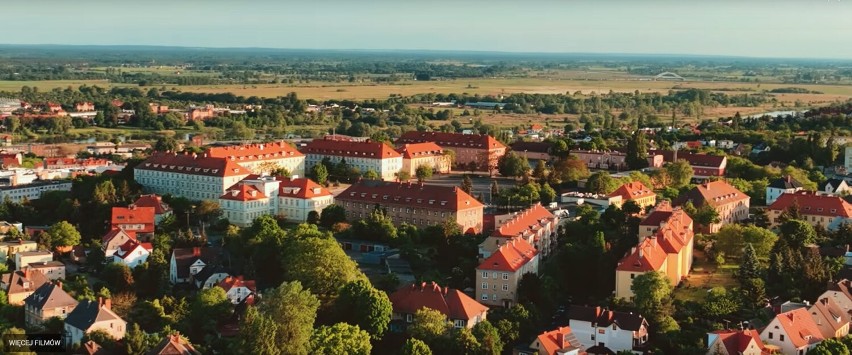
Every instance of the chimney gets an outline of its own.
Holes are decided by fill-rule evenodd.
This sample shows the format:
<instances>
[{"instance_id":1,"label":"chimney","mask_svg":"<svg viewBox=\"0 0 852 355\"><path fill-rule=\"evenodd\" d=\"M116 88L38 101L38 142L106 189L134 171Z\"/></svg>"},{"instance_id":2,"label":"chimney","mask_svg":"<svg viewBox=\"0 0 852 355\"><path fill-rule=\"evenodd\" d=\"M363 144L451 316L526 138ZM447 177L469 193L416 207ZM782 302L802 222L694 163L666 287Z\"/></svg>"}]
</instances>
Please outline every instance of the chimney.
<instances>
[{"instance_id":1,"label":"chimney","mask_svg":"<svg viewBox=\"0 0 852 355\"><path fill-rule=\"evenodd\" d=\"M61 280L60 281L56 281L56 287L59 287L57 288L62 289L63 284Z\"/></svg>"},{"instance_id":2,"label":"chimney","mask_svg":"<svg viewBox=\"0 0 852 355\"><path fill-rule=\"evenodd\" d=\"M196 257L200 256L201 252L201 248L199 247L193 247L193 256L197 256Z\"/></svg>"}]
</instances>

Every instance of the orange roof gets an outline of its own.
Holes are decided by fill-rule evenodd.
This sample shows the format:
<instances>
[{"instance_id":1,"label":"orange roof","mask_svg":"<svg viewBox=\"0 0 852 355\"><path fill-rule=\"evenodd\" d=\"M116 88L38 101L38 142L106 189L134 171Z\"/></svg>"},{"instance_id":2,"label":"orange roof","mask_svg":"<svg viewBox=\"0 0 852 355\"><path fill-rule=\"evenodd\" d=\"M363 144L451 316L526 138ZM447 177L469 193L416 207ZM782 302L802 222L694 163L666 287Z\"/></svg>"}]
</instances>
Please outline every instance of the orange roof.
<instances>
[{"instance_id":1,"label":"orange roof","mask_svg":"<svg viewBox=\"0 0 852 355\"><path fill-rule=\"evenodd\" d=\"M824 339L817 325L806 308L800 308L795 310L776 315L775 319L778 320L781 326L784 330L792 343L796 348L800 348L823 341Z\"/></svg>"},{"instance_id":2,"label":"orange roof","mask_svg":"<svg viewBox=\"0 0 852 355\"><path fill-rule=\"evenodd\" d=\"M671 213L665 220L660 222L660 227L653 236L646 238L629 254L620 261L617 270L643 272L658 271L669 254L679 254L682 249L687 246L694 237L693 226L693 221L681 208L670 212L661 211L661 213Z\"/></svg>"},{"instance_id":3,"label":"orange roof","mask_svg":"<svg viewBox=\"0 0 852 355\"><path fill-rule=\"evenodd\" d=\"M219 158L228 158L232 160L258 160L279 159L289 157L296 157L304 155L286 142L280 141L279 142L216 147L210 147L207 151L208 157Z\"/></svg>"},{"instance_id":4,"label":"orange roof","mask_svg":"<svg viewBox=\"0 0 852 355\"><path fill-rule=\"evenodd\" d=\"M652 190L645 186L642 182L638 181L634 181L622 185L608 196L612 197L617 196L621 196L624 201L652 196L656 195Z\"/></svg>"},{"instance_id":5,"label":"orange roof","mask_svg":"<svg viewBox=\"0 0 852 355\"><path fill-rule=\"evenodd\" d=\"M246 175L250 174L249 170L239 165L231 159L209 157L206 154L196 155L156 152L147 159L135 167L135 169L163 171L182 174L214 176L224 177Z\"/></svg>"},{"instance_id":6,"label":"orange roof","mask_svg":"<svg viewBox=\"0 0 852 355\"><path fill-rule=\"evenodd\" d=\"M404 287L391 294L389 298L393 306L394 313L413 314L423 308L427 308L439 311L445 315L450 319L470 320L487 311L489 308L483 305L456 289L444 288L433 282L429 283L423 282L421 285L413 284L408 287Z\"/></svg>"},{"instance_id":7,"label":"orange roof","mask_svg":"<svg viewBox=\"0 0 852 355\"><path fill-rule=\"evenodd\" d=\"M155 208L155 214L163 214L172 210L169 206L162 201L162 197L155 194L150 194L148 195L142 195L132 204L138 207L151 207Z\"/></svg>"},{"instance_id":8,"label":"orange roof","mask_svg":"<svg viewBox=\"0 0 852 355\"><path fill-rule=\"evenodd\" d=\"M232 276L228 276L220 282L219 286L225 290L226 292L235 287L244 287L248 289L252 292L256 292L256 286L254 280L243 280L243 276L238 276L236 277Z\"/></svg>"},{"instance_id":9,"label":"orange roof","mask_svg":"<svg viewBox=\"0 0 852 355\"><path fill-rule=\"evenodd\" d=\"M713 208L749 199L749 196L734 187L723 180L718 180L699 185L682 195L675 201L675 205L679 206L684 204L688 201L692 201L693 205L698 208L706 203Z\"/></svg>"},{"instance_id":10,"label":"orange roof","mask_svg":"<svg viewBox=\"0 0 852 355\"><path fill-rule=\"evenodd\" d=\"M727 350L727 354L740 354L744 353L753 345L759 350L763 351L765 348L763 343L757 330L751 329L746 330L734 331L724 331L726 330L714 331L713 333L718 335L719 339Z\"/></svg>"},{"instance_id":11,"label":"orange roof","mask_svg":"<svg viewBox=\"0 0 852 355\"><path fill-rule=\"evenodd\" d=\"M850 321L850 314L843 309L833 298L824 297L817 300L809 310L813 318L819 317L822 318L817 325L821 330L823 335L826 339L833 338L837 331L849 325Z\"/></svg>"},{"instance_id":12,"label":"orange roof","mask_svg":"<svg viewBox=\"0 0 852 355\"><path fill-rule=\"evenodd\" d=\"M86 158L88 159L64 158L45 158L45 163L48 167L55 166L80 166L84 167L89 166L103 166L110 165L113 163L106 159Z\"/></svg>"},{"instance_id":13,"label":"orange roof","mask_svg":"<svg viewBox=\"0 0 852 355\"><path fill-rule=\"evenodd\" d=\"M424 157L431 156L439 156L443 154L443 149L435 143L431 142L421 143L405 144L399 147L398 150L403 156L404 159L408 159Z\"/></svg>"},{"instance_id":14,"label":"orange roof","mask_svg":"<svg viewBox=\"0 0 852 355\"><path fill-rule=\"evenodd\" d=\"M316 139L307 144L303 151L308 154L331 155L336 156L353 157L373 159L384 159L401 157L401 154L396 151L384 142L356 141L344 141L336 140Z\"/></svg>"},{"instance_id":15,"label":"orange roof","mask_svg":"<svg viewBox=\"0 0 852 355\"><path fill-rule=\"evenodd\" d=\"M120 246L114 255L115 255L123 259L125 259L129 256L139 247L141 247L149 252L153 249L153 245L150 243L141 243L134 239L131 239L126 242Z\"/></svg>"},{"instance_id":16,"label":"orange roof","mask_svg":"<svg viewBox=\"0 0 852 355\"><path fill-rule=\"evenodd\" d=\"M293 197L303 199L309 199L318 197L331 196L332 194L328 189L307 178L289 178L281 180L279 192L279 196L284 197Z\"/></svg>"},{"instance_id":17,"label":"orange roof","mask_svg":"<svg viewBox=\"0 0 852 355\"><path fill-rule=\"evenodd\" d=\"M537 256L538 252L532 245L522 238L515 238L510 241L502 245L480 264L477 268L479 270L491 270L513 272L517 270Z\"/></svg>"},{"instance_id":18,"label":"orange roof","mask_svg":"<svg viewBox=\"0 0 852 355\"><path fill-rule=\"evenodd\" d=\"M246 201L251 201L260 200L268 198L265 194L254 186L243 182L240 182L227 189L223 195L218 198L222 199L245 202Z\"/></svg>"},{"instance_id":19,"label":"orange roof","mask_svg":"<svg viewBox=\"0 0 852 355\"><path fill-rule=\"evenodd\" d=\"M525 235L529 232L534 232L541 228L541 225L555 219L554 215L539 203L536 204L525 210L517 213L511 220L507 221L494 231L491 235L498 237L512 238Z\"/></svg>"},{"instance_id":20,"label":"orange roof","mask_svg":"<svg viewBox=\"0 0 852 355\"><path fill-rule=\"evenodd\" d=\"M767 208L771 210L782 211L786 210L795 203L799 205L799 212L804 215L819 215L833 217L843 217L848 218L852 217L852 205L839 196L819 195L813 192L807 191L800 191L793 193L784 193L773 203Z\"/></svg>"},{"instance_id":21,"label":"orange roof","mask_svg":"<svg viewBox=\"0 0 852 355\"><path fill-rule=\"evenodd\" d=\"M410 131L403 134L395 143L399 144L433 142L442 147L447 148L460 148L491 149L505 148L505 145L489 135L467 134L440 132L428 132Z\"/></svg>"},{"instance_id":22,"label":"orange roof","mask_svg":"<svg viewBox=\"0 0 852 355\"><path fill-rule=\"evenodd\" d=\"M126 231L116 227L113 227L107 234L102 237L103 244L107 244L111 240L120 234L126 234L130 239L135 240L137 239L135 231Z\"/></svg>"},{"instance_id":23,"label":"orange roof","mask_svg":"<svg viewBox=\"0 0 852 355\"><path fill-rule=\"evenodd\" d=\"M644 239L636 248L635 250L620 260L616 270L621 271L648 272L659 271L666 259L667 255L660 244L655 237L650 237Z\"/></svg>"},{"instance_id":24,"label":"orange roof","mask_svg":"<svg viewBox=\"0 0 852 355\"><path fill-rule=\"evenodd\" d=\"M455 211L476 208L484 208L483 204L459 188L455 187L415 184L415 183L388 182L373 180L365 180L353 184L335 198L336 200L375 203L384 205L391 204L401 204L406 206L448 210Z\"/></svg>"},{"instance_id":25,"label":"orange roof","mask_svg":"<svg viewBox=\"0 0 852 355\"><path fill-rule=\"evenodd\" d=\"M133 206L129 207L112 207L112 214L111 223L113 227L118 227L127 224L143 224L146 226L141 230L137 230L137 232L146 233L150 233L154 232L155 217L154 208L150 207L138 207Z\"/></svg>"},{"instance_id":26,"label":"orange roof","mask_svg":"<svg viewBox=\"0 0 852 355\"><path fill-rule=\"evenodd\" d=\"M580 348L581 343L573 344L570 343L569 339L577 340L573 335L571 328L567 326L563 327L560 327L554 330L542 333L536 338L541 346L540 350L544 350L544 354L553 355L558 354L558 351L571 348Z\"/></svg>"}]
</instances>

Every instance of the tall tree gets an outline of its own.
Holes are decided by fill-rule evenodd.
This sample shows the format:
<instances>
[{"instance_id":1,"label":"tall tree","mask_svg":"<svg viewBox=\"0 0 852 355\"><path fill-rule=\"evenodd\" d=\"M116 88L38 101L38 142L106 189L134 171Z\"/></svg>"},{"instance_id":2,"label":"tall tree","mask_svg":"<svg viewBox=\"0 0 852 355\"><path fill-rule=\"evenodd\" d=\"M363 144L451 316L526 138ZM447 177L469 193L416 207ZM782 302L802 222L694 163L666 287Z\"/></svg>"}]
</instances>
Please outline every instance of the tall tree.
<instances>
[{"instance_id":1,"label":"tall tree","mask_svg":"<svg viewBox=\"0 0 852 355\"><path fill-rule=\"evenodd\" d=\"M335 297L340 287L348 282L364 277L350 257L345 254L343 250L334 238L326 237L311 237L291 241L282 260L282 264L286 280L303 282L301 283L313 292L323 297Z\"/></svg>"},{"instance_id":2,"label":"tall tree","mask_svg":"<svg viewBox=\"0 0 852 355\"><path fill-rule=\"evenodd\" d=\"M648 155L648 148L643 131L640 130L636 130L628 142L625 160L630 169L635 170L641 169L647 167L648 163L647 159Z\"/></svg>"},{"instance_id":3,"label":"tall tree","mask_svg":"<svg viewBox=\"0 0 852 355\"><path fill-rule=\"evenodd\" d=\"M593 193L604 194L608 194L612 192L618 188L618 181L612 178L607 172L601 171L591 175L588 179L586 185L587 190Z\"/></svg>"},{"instance_id":4,"label":"tall tree","mask_svg":"<svg viewBox=\"0 0 852 355\"><path fill-rule=\"evenodd\" d=\"M527 174L530 169L528 160L514 152L510 152L499 158L497 166L498 172L502 175L508 177L521 177Z\"/></svg>"},{"instance_id":5,"label":"tall tree","mask_svg":"<svg viewBox=\"0 0 852 355\"><path fill-rule=\"evenodd\" d=\"M446 338L448 332L452 329L452 325L448 322L445 315L439 311L428 308L422 308L415 313L412 324L408 329L409 334L415 338L420 339L429 344L431 349L439 340Z\"/></svg>"},{"instance_id":6,"label":"tall tree","mask_svg":"<svg viewBox=\"0 0 852 355\"><path fill-rule=\"evenodd\" d=\"M332 204L324 208L320 217L320 224L325 227L328 228L337 223L346 221L345 209L341 206L336 204Z\"/></svg>"},{"instance_id":7,"label":"tall tree","mask_svg":"<svg viewBox=\"0 0 852 355\"><path fill-rule=\"evenodd\" d=\"M274 337L279 354L307 354L311 352L311 341L316 313L320 304L318 299L307 290L298 282L286 282L265 293L262 301L257 307L259 312L250 319L245 319L244 326L248 329L266 329L262 326L274 324L275 332ZM254 337L249 337L256 343L248 344L250 349L269 349L268 339L258 339ZM265 330L261 333L268 334L272 332ZM262 342L259 347L257 341Z\"/></svg>"},{"instance_id":8,"label":"tall tree","mask_svg":"<svg viewBox=\"0 0 852 355\"><path fill-rule=\"evenodd\" d=\"M432 351L426 343L421 340L414 338L409 338L405 343L401 351L401 355L432 355Z\"/></svg>"},{"instance_id":9,"label":"tall tree","mask_svg":"<svg viewBox=\"0 0 852 355\"><path fill-rule=\"evenodd\" d=\"M357 280L346 284L341 291L339 297L335 300L336 314L340 320L358 326L369 333L373 339L379 340L387 329L391 319L392 311L392 305L387 295L383 292L374 288L368 281L362 280Z\"/></svg>"},{"instance_id":10,"label":"tall tree","mask_svg":"<svg viewBox=\"0 0 852 355\"><path fill-rule=\"evenodd\" d=\"M311 178L316 182L321 185L325 185L327 181L328 177L328 172L324 164L318 164L311 168Z\"/></svg>"},{"instance_id":11,"label":"tall tree","mask_svg":"<svg viewBox=\"0 0 852 355\"><path fill-rule=\"evenodd\" d=\"M311 340L311 348L312 353L321 354L339 354L370 355L372 348L369 333L361 329L356 325L352 325L345 323L338 323L332 326L321 326L314 331Z\"/></svg>"},{"instance_id":12,"label":"tall tree","mask_svg":"<svg viewBox=\"0 0 852 355\"><path fill-rule=\"evenodd\" d=\"M422 182L432 177L433 175L433 169L431 166L425 165L421 165L416 168L415 174L419 182L423 183Z\"/></svg>"},{"instance_id":13,"label":"tall tree","mask_svg":"<svg viewBox=\"0 0 852 355\"><path fill-rule=\"evenodd\" d=\"M66 221L61 221L52 225L47 231L47 240L40 241L49 249L75 246L79 244L81 239L80 234L75 227Z\"/></svg>"},{"instance_id":14,"label":"tall tree","mask_svg":"<svg viewBox=\"0 0 852 355\"><path fill-rule=\"evenodd\" d=\"M503 342L497 329L491 323L486 320L483 320L475 325L471 331L480 344L481 350L478 352L485 355L497 355L501 354L504 346Z\"/></svg>"},{"instance_id":15,"label":"tall tree","mask_svg":"<svg viewBox=\"0 0 852 355\"><path fill-rule=\"evenodd\" d=\"M678 325L672 318L673 311L672 298L672 287L665 275L659 272L648 272L634 278L631 288L634 294L634 303L639 312L649 318L657 333L663 334L678 329Z\"/></svg>"},{"instance_id":16,"label":"tall tree","mask_svg":"<svg viewBox=\"0 0 852 355\"><path fill-rule=\"evenodd\" d=\"M473 184L472 180L469 175L465 174L462 181L461 188L464 191L470 195L473 189Z\"/></svg>"},{"instance_id":17,"label":"tall tree","mask_svg":"<svg viewBox=\"0 0 852 355\"><path fill-rule=\"evenodd\" d=\"M671 181L671 187L680 188L688 185L693 177L693 171L691 165L685 160L681 159L674 162L666 164L665 167L666 172Z\"/></svg>"}]
</instances>

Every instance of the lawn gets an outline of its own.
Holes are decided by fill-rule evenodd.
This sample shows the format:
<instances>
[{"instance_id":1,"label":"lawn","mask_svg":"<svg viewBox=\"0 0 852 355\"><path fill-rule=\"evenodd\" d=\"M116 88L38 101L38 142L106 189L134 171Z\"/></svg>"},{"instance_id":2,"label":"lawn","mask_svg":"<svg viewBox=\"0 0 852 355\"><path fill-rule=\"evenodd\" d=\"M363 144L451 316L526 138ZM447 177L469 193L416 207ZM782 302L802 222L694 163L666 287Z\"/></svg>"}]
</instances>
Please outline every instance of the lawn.
<instances>
[{"instance_id":1,"label":"lawn","mask_svg":"<svg viewBox=\"0 0 852 355\"><path fill-rule=\"evenodd\" d=\"M0 81L0 91L10 91L15 92L20 91L23 86L38 87L40 91L49 91L55 88L59 88L64 89L70 86L76 88L82 85L95 86L106 88L117 86L128 86L132 84L112 84L105 80L46 80L44 81Z\"/></svg>"},{"instance_id":2,"label":"lawn","mask_svg":"<svg viewBox=\"0 0 852 355\"><path fill-rule=\"evenodd\" d=\"M683 301L688 301L703 302L707 296L709 290L715 287L722 287L730 290L738 285L734 276L739 265L733 264L726 264L718 267L713 263L706 260L700 251L695 251L695 260L692 271L688 277L680 286L675 289L674 294L675 299Z\"/></svg>"}]
</instances>

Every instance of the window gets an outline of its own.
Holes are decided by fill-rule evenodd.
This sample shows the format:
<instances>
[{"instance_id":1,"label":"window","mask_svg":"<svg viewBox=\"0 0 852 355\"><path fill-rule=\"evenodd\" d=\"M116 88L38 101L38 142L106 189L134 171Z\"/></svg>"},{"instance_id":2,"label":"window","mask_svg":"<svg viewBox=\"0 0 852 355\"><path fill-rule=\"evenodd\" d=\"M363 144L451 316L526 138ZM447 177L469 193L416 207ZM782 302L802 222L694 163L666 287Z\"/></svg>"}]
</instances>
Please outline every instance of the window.
<instances>
[{"instance_id":1,"label":"window","mask_svg":"<svg viewBox=\"0 0 852 355\"><path fill-rule=\"evenodd\" d=\"M771 332L769 332L768 337L768 339L773 339L773 333Z\"/></svg>"},{"instance_id":2,"label":"window","mask_svg":"<svg viewBox=\"0 0 852 355\"><path fill-rule=\"evenodd\" d=\"M591 335L590 337L593 342L595 339L595 334L591 334Z\"/></svg>"},{"instance_id":3,"label":"window","mask_svg":"<svg viewBox=\"0 0 852 355\"><path fill-rule=\"evenodd\" d=\"M509 289L508 284L503 284L502 286L502 290L504 291L508 291Z\"/></svg>"},{"instance_id":4,"label":"window","mask_svg":"<svg viewBox=\"0 0 852 355\"><path fill-rule=\"evenodd\" d=\"M497 300L497 296L496 294L492 294L491 297L492 301L496 301Z\"/></svg>"},{"instance_id":5,"label":"window","mask_svg":"<svg viewBox=\"0 0 852 355\"><path fill-rule=\"evenodd\" d=\"M782 334L779 335L779 340L783 342L784 340L785 342L785 336Z\"/></svg>"},{"instance_id":6,"label":"window","mask_svg":"<svg viewBox=\"0 0 852 355\"><path fill-rule=\"evenodd\" d=\"M634 274L630 274L630 278L633 279L634 279L636 275Z\"/></svg>"},{"instance_id":7,"label":"window","mask_svg":"<svg viewBox=\"0 0 852 355\"><path fill-rule=\"evenodd\" d=\"M509 279L508 274L509 273L502 273L502 278L503 280L507 280Z\"/></svg>"},{"instance_id":8,"label":"window","mask_svg":"<svg viewBox=\"0 0 852 355\"><path fill-rule=\"evenodd\" d=\"M466 322L463 320L454 320L454 324L455 328L462 328L466 326Z\"/></svg>"},{"instance_id":9,"label":"window","mask_svg":"<svg viewBox=\"0 0 852 355\"><path fill-rule=\"evenodd\" d=\"M482 300L486 301L488 300L488 296L487 294L483 294L481 297Z\"/></svg>"},{"instance_id":10,"label":"window","mask_svg":"<svg viewBox=\"0 0 852 355\"><path fill-rule=\"evenodd\" d=\"M413 315L411 314L406 314L406 322L410 323L413 322Z\"/></svg>"},{"instance_id":11,"label":"window","mask_svg":"<svg viewBox=\"0 0 852 355\"><path fill-rule=\"evenodd\" d=\"M480 274L482 274L482 278L487 278L488 276L488 272L486 271L484 271Z\"/></svg>"},{"instance_id":12,"label":"window","mask_svg":"<svg viewBox=\"0 0 852 355\"><path fill-rule=\"evenodd\" d=\"M487 282L483 282L481 285L481 288L484 289L488 289L488 284Z\"/></svg>"}]
</instances>

